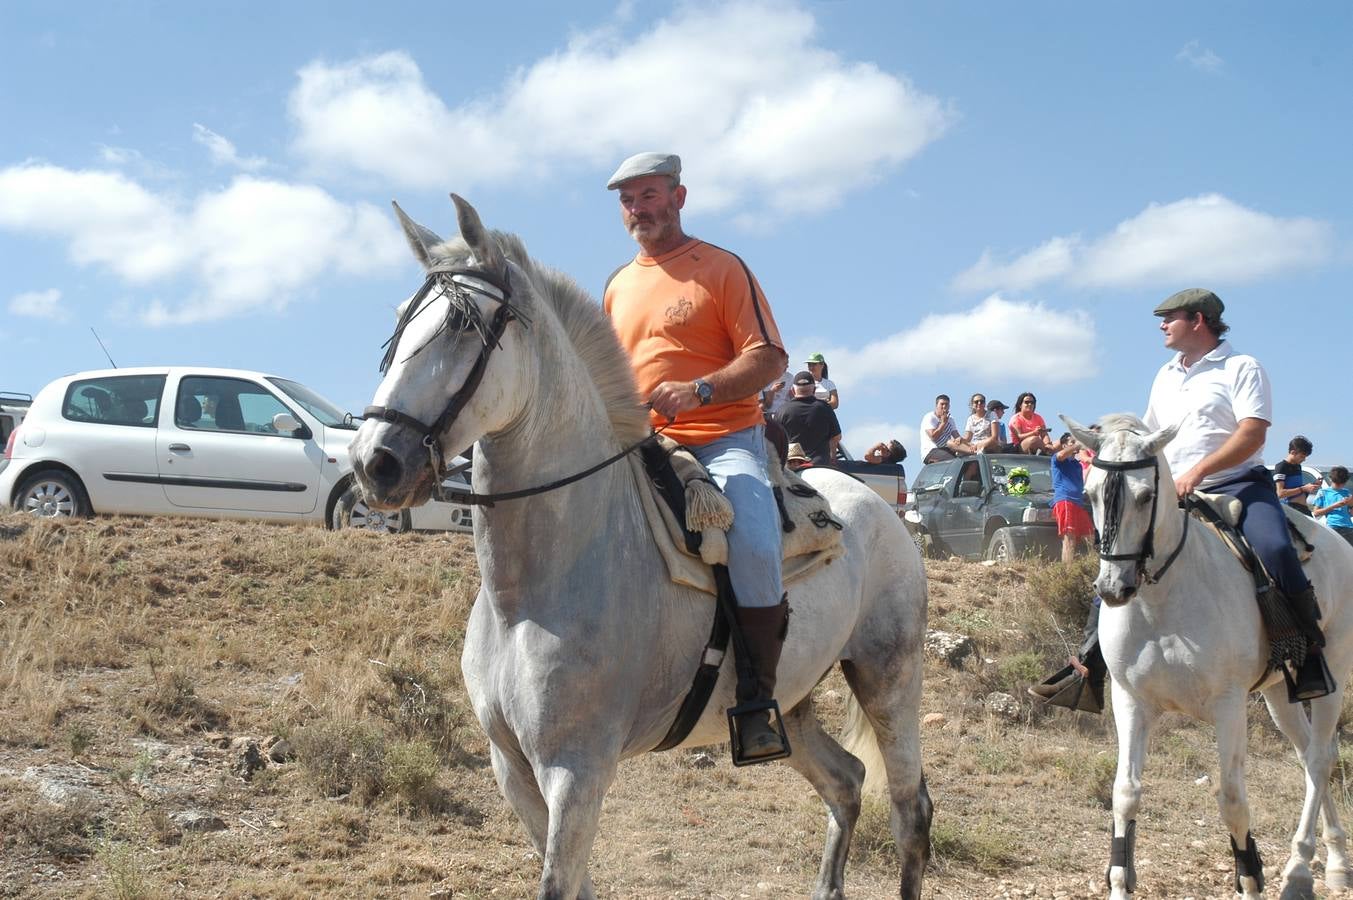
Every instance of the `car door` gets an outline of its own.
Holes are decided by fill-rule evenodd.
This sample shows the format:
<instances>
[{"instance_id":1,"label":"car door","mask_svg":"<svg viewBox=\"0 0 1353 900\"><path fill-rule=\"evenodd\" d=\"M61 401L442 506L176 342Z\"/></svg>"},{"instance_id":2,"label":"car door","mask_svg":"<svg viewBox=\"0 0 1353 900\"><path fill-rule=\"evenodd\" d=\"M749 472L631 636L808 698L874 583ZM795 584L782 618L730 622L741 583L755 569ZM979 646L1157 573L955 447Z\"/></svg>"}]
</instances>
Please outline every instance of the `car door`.
<instances>
[{"instance_id":1,"label":"car door","mask_svg":"<svg viewBox=\"0 0 1353 900\"><path fill-rule=\"evenodd\" d=\"M946 490L947 495L942 527L945 535L945 540L956 555L972 558L980 555L983 549L982 544L987 485L980 460L975 457L968 457L956 461L955 477Z\"/></svg>"},{"instance_id":2,"label":"car door","mask_svg":"<svg viewBox=\"0 0 1353 900\"><path fill-rule=\"evenodd\" d=\"M165 496L174 507L225 512L276 514L282 517L315 512L319 503L320 472L325 456L306 426L296 433L279 434L271 422L277 413L288 413L303 423L304 418L267 384L249 378L214 375L185 375L177 382L172 409L166 409L159 430L159 470Z\"/></svg>"},{"instance_id":3,"label":"car door","mask_svg":"<svg viewBox=\"0 0 1353 900\"><path fill-rule=\"evenodd\" d=\"M158 374L101 375L69 382L62 399L61 422L48 427L46 446L59 449L58 459L71 467L81 479L95 512L154 514L165 512L164 496L158 484L156 457L156 421L167 376Z\"/></svg>"}]
</instances>

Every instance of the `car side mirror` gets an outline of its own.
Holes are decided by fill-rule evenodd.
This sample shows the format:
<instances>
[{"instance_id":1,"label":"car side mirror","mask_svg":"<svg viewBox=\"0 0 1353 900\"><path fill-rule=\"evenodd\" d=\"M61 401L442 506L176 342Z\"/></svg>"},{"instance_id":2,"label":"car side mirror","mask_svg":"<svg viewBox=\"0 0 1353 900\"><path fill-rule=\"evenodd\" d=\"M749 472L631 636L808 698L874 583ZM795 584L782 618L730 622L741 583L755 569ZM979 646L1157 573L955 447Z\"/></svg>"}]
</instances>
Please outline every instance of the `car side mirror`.
<instances>
[{"instance_id":1,"label":"car side mirror","mask_svg":"<svg viewBox=\"0 0 1353 900\"><path fill-rule=\"evenodd\" d=\"M300 422L290 413L283 412L274 415L272 419L272 427L280 434L286 434L290 435L304 428L303 424Z\"/></svg>"}]
</instances>

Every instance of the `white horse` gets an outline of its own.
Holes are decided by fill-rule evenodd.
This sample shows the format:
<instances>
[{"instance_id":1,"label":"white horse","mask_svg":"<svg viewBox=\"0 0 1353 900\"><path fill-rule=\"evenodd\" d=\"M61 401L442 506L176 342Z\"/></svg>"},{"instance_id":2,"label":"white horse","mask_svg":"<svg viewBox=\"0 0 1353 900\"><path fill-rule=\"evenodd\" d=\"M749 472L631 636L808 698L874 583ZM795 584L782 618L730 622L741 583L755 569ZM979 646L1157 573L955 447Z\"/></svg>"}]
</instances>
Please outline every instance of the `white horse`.
<instances>
[{"instance_id":1,"label":"white horse","mask_svg":"<svg viewBox=\"0 0 1353 900\"><path fill-rule=\"evenodd\" d=\"M650 751L662 740L691 684L713 621L713 598L671 582L648 528L632 468L622 462L543 494L484 507L475 517L474 534L482 584L468 623L461 666L474 710L491 743L491 762L499 784L542 857L539 898L595 897L586 868L605 794L621 759ZM486 494L524 489L580 473L650 433L627 360L601 307L565 276L535 264L515 236L486 231L473 207L454 195L462 239L445 242L398 211L410 245L430 275L423 290L404 306L370 414L350 447L354 467L370 503L390 510L425 502L437 481L440 463L474 442L473 487ZM930 802L922 773L918 723L927 596L921 559L889 505L847 475L820 470L808 476L844 522L845 556L788 589L793 613L776 689L793 753L787 762L812 784L829 808L826 848L813 898L841 898L848 847L860 807L865 766L824 732L812 709L811 689L839 661L863 716L846 741L859 751L881 751L901 867L900 896L918 899L929 850ZM734 702L734 676L726 659L714 695L683 748L727 740L725 709Z\"/></svg>"},{"instance_id":2,"label":"white horse","mask_svg":"<svg viewBox=\"0 0 1353 900\"><path fill-rule=\"evenodd\" d=\"M1215 725L1220 768L1217 804L1232 841L1237 892L1250 899L1262 896L1262 869L1249 832L1249 812L1244 775L1247 738L1246 699L1250 690L1261 690L1274 722L1295 746L1305 772L1306 796L1283 875L1282 898L1313 897L1316 816L1324 816L1325 882L1332 889L1349 885L1345 835L1327 788L1346 679L1353 664L1353 603L1353 549L1331 530L1316 528L1314 556L1305 567L1319 597L1328 664L1338 683L1333 694L1310 702L1309 719L1300 704L1289 703L1281 673L1267 671L1268 649L1250 575L1216 535L1196 523L1185 532L1185 514L1177 508L1174 483L1161 450L1175 436L1176 426L1152 433L1133 415L1116 415L1103 418L1099 434L1063 417L1075 437L1098 453L1085 485L1101 535L1112 535L1094 585L1103 601L1098 635L1112 680L1112 701L1119 751L1113 798L1114 844L1108 876L1111 900L1125 900L1134 890L1133 846L1143 767L1151 729L1165 711L1179 712ZM1142 561L1128 560L1144 547L1152 554ZM1108 523L1105 509L1121 511Z\"/></svg>"}]
</instances>

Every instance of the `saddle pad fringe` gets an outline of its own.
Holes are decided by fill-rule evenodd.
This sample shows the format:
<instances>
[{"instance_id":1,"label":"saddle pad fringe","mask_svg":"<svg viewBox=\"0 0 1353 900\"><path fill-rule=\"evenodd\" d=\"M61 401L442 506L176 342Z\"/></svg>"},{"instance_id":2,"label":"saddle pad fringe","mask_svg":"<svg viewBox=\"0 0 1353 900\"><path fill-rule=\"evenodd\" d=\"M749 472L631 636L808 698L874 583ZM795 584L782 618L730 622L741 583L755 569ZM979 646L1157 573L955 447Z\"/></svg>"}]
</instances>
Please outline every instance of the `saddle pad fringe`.
<instances>
[{"instance_id":1,"label":"saddle pad fringe","mask_svg":"<svg viewBox=\"0 0 1353 900\"><path fill-rule=\"evenodd\" d=\"M643 462L633 456L628 459L638 484L641 503L656 545L666 565L672 581L711 594L717 592L711 566L727 563L727 537L724 529L713 523L733 521L731 505L710 480L706 471L684 447L671 457L672 465L685 487L687 502L687 523L680 522L668 504L656 494ZM832 515L827 499L796 475L773 465L770 475L773 485L781 486L786 510L795 528L782 534L783 581L786 587L842 555L845 551L841 536L843 524ZM701 536L698 555L688 550L683 527L691 522L691 485L698 485L699 503L715 498L694 516L705 526L696 530ZM681 446L659 435L664 451ZM720 509L727 506L726 518Z\"/></svg>"}]
</instances>

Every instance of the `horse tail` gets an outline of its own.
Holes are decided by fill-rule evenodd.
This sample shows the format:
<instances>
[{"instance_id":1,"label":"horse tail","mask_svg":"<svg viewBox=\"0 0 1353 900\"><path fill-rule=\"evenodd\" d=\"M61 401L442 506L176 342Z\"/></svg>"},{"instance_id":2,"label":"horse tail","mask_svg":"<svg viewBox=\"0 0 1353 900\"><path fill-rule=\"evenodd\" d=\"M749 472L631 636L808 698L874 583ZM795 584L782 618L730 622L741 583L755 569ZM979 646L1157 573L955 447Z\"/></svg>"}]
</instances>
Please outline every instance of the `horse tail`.
<instances>
[{"instance_id":1,"label":"horse tail","mask_svg":"<svg viewBox=\"0 0 1353 900\"><path fill-rule=\"evenodd\" d=\"M886 796L888 785L885 761L879 746L876 734L871 722L853 693L847 699L844 730L841 741L845 749L864 763L866 770L865 780L861 792L866 795Z\"/></svg>"}]
</instances>

